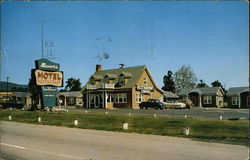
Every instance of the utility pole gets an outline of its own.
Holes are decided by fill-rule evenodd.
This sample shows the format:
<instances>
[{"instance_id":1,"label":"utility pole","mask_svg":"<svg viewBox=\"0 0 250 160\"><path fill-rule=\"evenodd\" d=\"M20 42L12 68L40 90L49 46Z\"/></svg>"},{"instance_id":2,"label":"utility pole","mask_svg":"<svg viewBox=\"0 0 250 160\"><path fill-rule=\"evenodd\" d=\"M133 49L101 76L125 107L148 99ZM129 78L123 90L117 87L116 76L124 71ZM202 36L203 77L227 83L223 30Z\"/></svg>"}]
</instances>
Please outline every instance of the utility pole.
<instances>
[{"instance_id":1,"label":"utility pole","mask_svg":"<svg viewBox=\"0 0 250 160\"><path fill-rule=\"evenodd\" d=\"M8 109L9 96L8 91L9 93L9 86L8 88L9 83L8 85L9 80L8 82L9 78L10 77L6 77L7 81L7 88L6 86L7 90L6 101L7 107Z\"/></svg>"},{"instance_id":2,"label":"utility pole","mask_svg":"<svg viewBox=\"0 0 250 160\"><path fill-rule=\"evenodd\" d=\"M42 58L44 58L44 38L43 40L44 32L44 22L46 21L42 21L41 26L41 46Z\"/></svg>"}]
</instances>

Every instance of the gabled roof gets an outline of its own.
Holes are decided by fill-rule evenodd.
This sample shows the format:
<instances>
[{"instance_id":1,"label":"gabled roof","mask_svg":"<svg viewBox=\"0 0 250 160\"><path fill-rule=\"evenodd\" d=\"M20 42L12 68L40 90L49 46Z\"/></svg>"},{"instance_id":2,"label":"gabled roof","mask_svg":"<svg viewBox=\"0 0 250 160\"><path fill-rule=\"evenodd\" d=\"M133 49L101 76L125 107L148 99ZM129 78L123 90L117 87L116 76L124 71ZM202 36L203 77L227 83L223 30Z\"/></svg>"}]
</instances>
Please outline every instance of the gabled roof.
<instances>
[{"instance_id":1,"label":"gabled roof","mask_svg":"<svg viewBox=\"0 0 250 160\"><path fill-rule=\"evenodd\" d=\"M133 75L129 72L122 72L120 75L126 78L131 78L132 76Z\"/></svg>"},{"instance_id":2,"label":"gabled roof","mask_svg":"<svg viewBox=\"0 0 250 160\"><path fill-rule=\"evenodd\" d=\"M96 71L91 77L93 76L98 77L105 77L105 75L111 75L112 73L113 77L115 74L116 79L114 79L114 84L117 84L118 82L118 78L122 73L127 75L131 75L130 80L129 78L128 84L127 82L124 86L118 87L121 88L132 88L142 73L146 67L147 66L141 66L131 67L121 68L106 70ZM86 85L90 83L90 79L86 84L84 88L86 87ZM104 81L104 79L101 80Z\"/></svg>"},{"instance_id":3,"label":"gabled roof","mask_svg":"<svg viewBox=\"0 0 250 160\"><path fill-rule=\"evenodd\" d=\"M30 96L30 92L19 92L12 95L13 96L18 98L22 98L25 97Z\"/></svg>"},{"instance_id":4,"label":"gabled roof","mask_svg":"<svg viewBox=\"0 0 250 160\"><path fill-rule=\"evenodd\" d=\"M92 75L91 78L93 78L95 80L102 80L103 78L103 76L99 75Z\"/></svg>"},{"instance_id":5,"label":"gabled roof","mask_svg":"<svg viewBox=\"0 0 250 160\"><path fill-rule=\"evenodd\" d=\"M70 97L82 97L82 92L80 91L69 91L67 92L59 92L57 93L57 97L61 96Z\"/></svg>"},{"instance_id":6,"label":"gabled roof","mask_svg":"<svg viewBox=\"0 0 250 160\"><path fill-rule=\"evenodd\" d=\"M221 89L222 92L224 93L222 89L221 88L222 87L208 87L204 88L185 88L181 89L179 93L177 94L180 95L186 95L192 92L196 92L202 94L216 94L219 89Z\"/></svg>"},{"instance_id":7,"label":"gabled roof","mask_svg":"<svg viewBox=\"0 0 250 160\"><path fill-rule=\"evenodd\" d=\"M229 89L227 93L227 95L236 95L240 94L244 92L249 92L249 87L233 87L229 88Z\"/></svg>"},{"instance_id":8,"label":"gabled roof","mask_svg":"<svg viewBox=\"0 0 250 160\"><path fill-rule=\"evenodd\" d=\"M116 77L116 75L114 74L107 73L105 76L105 78L111 79L115 79Z\"/></svg>"},{"instance_id":9,"label":"gabled roof","mask_svg":"<svg viewBox=\"0 0 250 160\"><path fill-rule=\"evenodd\" d=\"M179 96L174 93L169 91L165 91L164 96L164 97L169 98L179 98Z\"/></svg>"}]
</instances>

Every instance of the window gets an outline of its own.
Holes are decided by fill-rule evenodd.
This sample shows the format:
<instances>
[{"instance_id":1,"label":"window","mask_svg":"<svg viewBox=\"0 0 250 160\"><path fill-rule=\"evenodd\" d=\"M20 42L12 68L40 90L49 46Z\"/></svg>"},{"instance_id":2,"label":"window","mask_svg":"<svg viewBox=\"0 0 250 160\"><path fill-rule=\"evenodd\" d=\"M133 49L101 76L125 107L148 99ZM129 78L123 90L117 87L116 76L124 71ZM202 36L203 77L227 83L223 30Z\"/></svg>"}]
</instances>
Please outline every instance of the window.
<instances>
[{"instance_id":1,"label":"window","mask_svg":"<svg viewBox=\"0 0 250 160\"><path fill-rule=\"evenodd\" d=\"M204 104L212 104L212 96L204 96L203 100L204 102Z\"/></svg>"},{"instance_id":2,"label":"window","mask_svg":"<svg viewBox=\"0 0 250 160\"><path fill-rule=\"evenodd\" d=\"M123 103L127 103L127 94L125 93L119 93L115 94L110 94L108 97L108 102Z\"/></svg>"},{"instance_id":3,"label":"window","mask_svg":"<svg viewBox=\"0 0 250 160\"><path fill-rule=\"evenodd\" d=\"M136 96L136 103L140 103L144 101L144 98L142 94L141 93L137 93Z\"/></svg>"},{"instance_id":4,"label":"window","mask_svg":"<svg viewBox=\"0 0 250 160\"><path fill-rule=\"evenodd\" d=\"M143 80L144 85L147 85L147 78L146 76Z\"/></svg>"},{"instance_id":5,"label":"window","mask_svg":"<svg viewBox=\"0 0 250 160\"><path fill-rule=\"evenodd\" d=\"M69 99L69 104L74 104L74 99L75 98L71 97Z\"/></svg>"},{"instance_id":6,"label":"window","mask_svg":"<svg viewBox=\"0 0 250 160\"><path fill-rule=\"evenodd\" d=\"M122 77L119 77L119 85L122 86L125 84L123 75Z\"/></svg>"},{"instance_id":7,"label":"window","mask_svg":"<svg viewBox=\"0 0 250 160\"><path fill-rule=\"evenodd\" d=\"M235 97L232 97L232 105L239 105L239 99L236 95Z\"/></svg>"}]
</instances>

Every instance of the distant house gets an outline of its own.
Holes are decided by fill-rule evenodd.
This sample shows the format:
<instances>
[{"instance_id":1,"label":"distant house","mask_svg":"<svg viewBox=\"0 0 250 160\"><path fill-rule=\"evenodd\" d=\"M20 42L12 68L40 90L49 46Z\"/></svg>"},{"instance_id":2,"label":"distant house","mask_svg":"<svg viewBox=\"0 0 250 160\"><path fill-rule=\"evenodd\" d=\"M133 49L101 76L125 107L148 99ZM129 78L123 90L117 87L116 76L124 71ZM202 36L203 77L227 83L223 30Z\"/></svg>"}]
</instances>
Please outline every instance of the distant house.
<instances>
[{"instance_id":1,"label":"distant house","mask_svg":"<svg viewBox=\"0 0 250 160\"><path fill-rule=\"evenodd\" d=\"M19 92L14 94L13 93L12 97L16 102L21 103L27 106L31 106L32 101L31 100L30 93L28 92Z\"/></svg>"},{"instance_id":2,"label":"distant house","mask_svg":"<svg viewBox=\"0 0 250 160\"><path fill-rule=\"evenodd\" d=\"M84 95L84 100L86 108L110 108L108 109L117 108L129 108L138 109L141 102L146 101L150 98L158 99L163 101L163 95L164 91L158 88L155 83L149 71L146 66L128 67L123 67L115 69L102 70L101 65L96 65L96 72L90 76L89 80L86 84L83 91Z\"/></svg>"},{"instance_id":3,"label":"distant house","mask_svg":"<svg viewBox=\"0 0 250 160\"><path fill-rule=\"evenodd\" d=\"M191 100L195 106L204 107L223 107L224 102L224 98L223 98L225 93L221 87L208 87L204 88L187 88L181 89L179 93L177 95L181 98L186 98Z\"/></svg>"},{"instance_id":4,"label":"distant house","mask_svg":"<svg viewBox=\"0 0 250 160\"><path fill-rule=\"evenodd\" d=\"M250 108L250 96L249 87L233 87L229 88L229 89L227 93L227 97L228 107L243 108Z\"/></svg>"},{"instance_id":5,"label":"distant house","mask_svg":"<svg viewBox=\"0 0 250 160\"><path fill-rule=\"evenodd\" d=\"M165 91L164 94L164 102L169 101L175 100L176 99L180 97L174 93L169 91Z\"/></svg>"},{"instance_id":6,"label":"distant house","mask_svg":"<svg viewBox=\"0 0 250 160\"><path fill-rule=\"evenodd\" d=\"M67 92L59 92L57 93L58 105L67 106L82 106L83 104L83 96L81 91L69 91Z\"/></svg>"}]
</instances>

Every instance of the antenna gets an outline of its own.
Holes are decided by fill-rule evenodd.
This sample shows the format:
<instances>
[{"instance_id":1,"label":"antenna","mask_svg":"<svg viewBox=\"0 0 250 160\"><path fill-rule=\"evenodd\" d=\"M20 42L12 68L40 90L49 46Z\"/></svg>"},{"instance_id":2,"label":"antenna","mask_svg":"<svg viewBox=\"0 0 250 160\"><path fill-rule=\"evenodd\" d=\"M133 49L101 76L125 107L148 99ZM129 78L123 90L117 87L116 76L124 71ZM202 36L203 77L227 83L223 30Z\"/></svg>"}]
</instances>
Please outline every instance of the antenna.
<instances>
[{"instance_id":1,"label":"antenna","mask_svg":"<svg viewBox=\"0 0 250 160\"><path fill-rule=\"evenodd\" d=\"M47 22L49 22L49 20L42 20L41 25L41 46L42 58L51 59L55 59L54 52L55 51L54 46L54 41L50 40L44 40L44 24ZM46 50L46 55L45 55L44 51L45 53L45 48Z\"/></svg>"},{"instance_id":2,"label":"antenna","mask_svg":"<svg viewBox=\"0 0 250 160\"><path fill-rule=\"evenodd\" d=\"M44 21L45 23L44 19L41 24L41 46L42 58L44 58L44 53L43 48L44 46L43 47L44 41L43 43L44 39L43 41L44 31Z\"/></svg>"},{"instance_id":3,"label":"antenna","mask_svg":"<svg viewBox=\"0 0 250 160\"><path fill-rule=\"evenodd\" d=\"M124 68L125 64L119 64L120 66L120 68Z\"/></svg>"}]
</instances>

